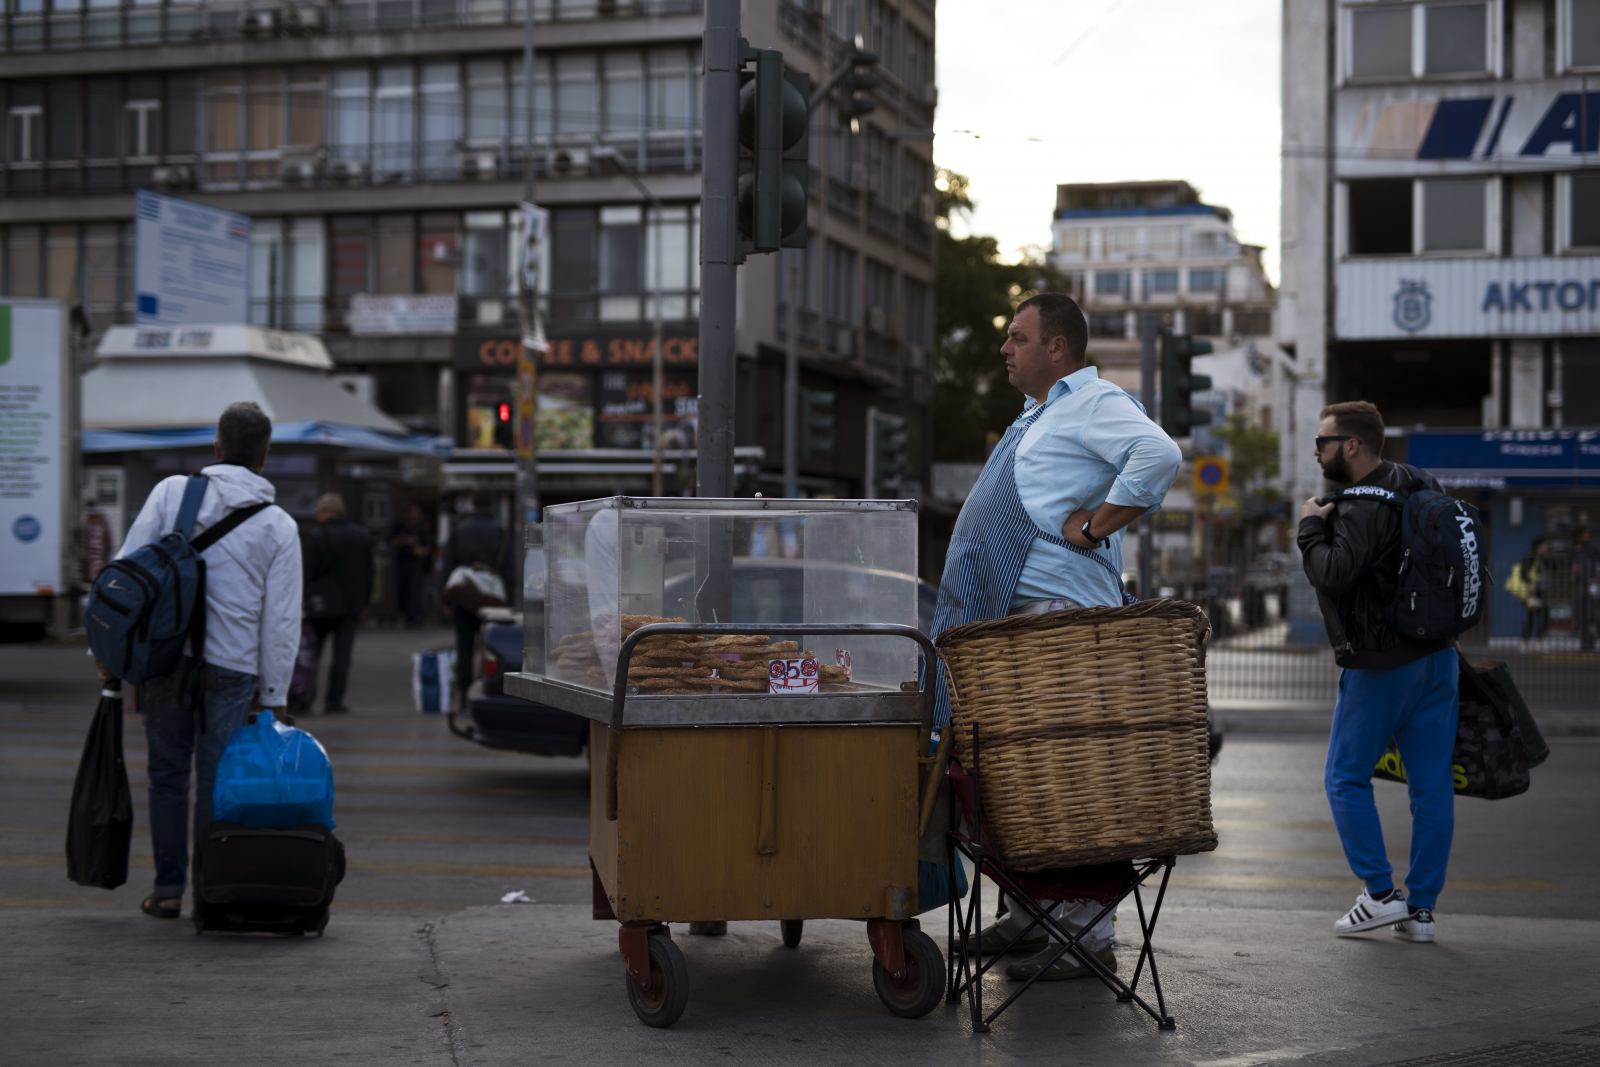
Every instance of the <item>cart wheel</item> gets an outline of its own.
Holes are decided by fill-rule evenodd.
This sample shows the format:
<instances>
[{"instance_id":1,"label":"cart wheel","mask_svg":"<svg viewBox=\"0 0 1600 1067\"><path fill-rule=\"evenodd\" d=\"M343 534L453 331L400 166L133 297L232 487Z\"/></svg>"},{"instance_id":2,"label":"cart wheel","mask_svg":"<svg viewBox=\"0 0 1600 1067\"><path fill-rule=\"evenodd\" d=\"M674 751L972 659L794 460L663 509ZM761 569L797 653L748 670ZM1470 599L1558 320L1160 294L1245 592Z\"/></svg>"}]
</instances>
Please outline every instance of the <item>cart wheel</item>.
<instances>
[{"instance_id":1,"label":"cart wheel","mask_svg":"<svg viewBox=\"0 0 1600 1067\"><path fill-rule=\"evenodd\" d=\"M798 948L801 942L803 931L803 920L795 919L793 920L781 920L780 924L783 943L787 948Z\"/></svg>"},{"instance_id":2,"label":"cart wheel","mask_svg":"<svg viewBox=\"0 0 1600 1067\"><path fill-rule=\"evenodd\" d=\"M941 1002L944 992L944 961L942 951L930 936L917 929L906 927L902 931L906 972L897 982L875 958L873 965L874 985L881 1000L891 1012L902 1017L914 1019L927 1015Z\"/></svg>"},{"instance_id":3,"label":"cart wheel","mask_svg":"<svg viewBox=\"0 0 1600 1067\"><path fill-rule=\"evenodd\" d=\"M686 1007L689 989L687 967L681 951L668 936L656 935L647 938L649 954L651 987L649 991L642 990L631 974L624 974L630 1004L642 1023L655 1027L668 1027L679 1019Z\"/></svg>"}]
</instances>

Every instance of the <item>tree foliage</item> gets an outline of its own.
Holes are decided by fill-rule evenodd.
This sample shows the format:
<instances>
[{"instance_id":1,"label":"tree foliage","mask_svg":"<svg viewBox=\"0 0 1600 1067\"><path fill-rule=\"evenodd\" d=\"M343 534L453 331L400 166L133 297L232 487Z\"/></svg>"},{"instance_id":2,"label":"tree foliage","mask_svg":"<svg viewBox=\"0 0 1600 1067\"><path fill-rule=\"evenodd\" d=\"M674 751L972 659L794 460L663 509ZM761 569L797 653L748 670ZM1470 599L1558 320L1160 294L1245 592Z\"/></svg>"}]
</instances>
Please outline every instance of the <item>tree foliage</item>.
<instances>
[{"instance_id":1,"label":"tree foliage","mask_svg":"<svg viewBox=\"0 0 1600 1067\"><path fill-rule=\"evenodd\" d=\"M1256 493L1264 498L1277 499L1276 490L1269 486L1263 487L1258 484L1277 476L1280 469L1280 437L1276 430L1264 428L1252 422L1243 414L1236 413L1228 416L1226 424L1212 431L1213 435L1228 446L1230 455L1230 477L1240 493Z\"/></svg>"},{"instance_id":2,"label":"tree foliage","mask_svg":"<svg viewBox=\"0 0 1600 1067\"><path fill-rule=\"evenodd\" d=\"M936 344L932 422L932 459L949 462L982 462L986 457L989 434L1002 434L1022 408L1023 395L1008 382L1001 349L1015 305L1036 292L1059 288L1058 272L1040 259L1011 264L1000 262L997 239L986 236L954 237L949 223L955 216L968 216L973 208L968 178L943 168L938 172L938 251L936 293Z\"/></svg>"}]
</instances>

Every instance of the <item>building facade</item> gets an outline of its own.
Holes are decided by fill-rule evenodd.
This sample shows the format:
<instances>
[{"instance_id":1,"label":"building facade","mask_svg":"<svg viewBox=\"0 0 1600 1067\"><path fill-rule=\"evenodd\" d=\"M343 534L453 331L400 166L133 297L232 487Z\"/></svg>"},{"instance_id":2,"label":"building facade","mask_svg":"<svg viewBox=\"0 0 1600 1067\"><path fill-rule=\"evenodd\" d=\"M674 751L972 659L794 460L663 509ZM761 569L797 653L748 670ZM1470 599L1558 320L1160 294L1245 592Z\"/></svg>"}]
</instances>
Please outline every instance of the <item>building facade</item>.
<instances>
[{"instance_id":1,"label":"building facade","mask_svg":"<svg viewBox=\"0 0 1600 1067\"><path fill-rule=\"evenodd\" d=\"M1283 344L1293 350L1304 381L1296 409L1295 476L1303 497L1322 486L1309 446L1319 407L1327 401L1367 398L1382 408L1392 435L1387 454L1425 464L1489 514L1496 579L1502 584L1535 535L1547 534L1562 557L1576 528L1600 517L1600 290L1600 69L1600 3L1595 0L1478 0L1438 2L1294 1L1284 8ZM1552 627L1570 626L1582 593L1552 588ZM1498 592L1494 636L1507 636L1522 622L1522 607Z\"/></svg>"},{"instance_id":2,"label":"building facade","mask_svg":"<svg viewBox=\"0 0 1600 1067\"><path fill-rule=\"evenodd\" d=\"M504 0L359 0L321 4L15 2L0 17L0 111L7 117L0 162L0 294L62 298L91 340L112 324L133 322L133 190L145 187L251 216L250 322L320 335L351 388L412 429L451 435L459 448L438 482L445 491L489 480L508 489L518 331L515 292L523 175L534 167L537 203L551 211L542 298L551 350L540 373L540 449L564 453L652 449L650 347L656 299L662 302L668 444L692 447L696 405L702 10L697 0L533 0L536 36L530 152L521 5ZM755 0L745 7L745 36L823 82L858 34L882 56L879 107L853 131L828 100L814 116L811 248L794 257L801 275L797 319L807 389L834 397L839 430L801 460L812 494L857 495L863 490L865 408L909 408L925 399L932 282L931 165L933 6L924 0L846 0L829 4ZM765 473L752 469L747 491L766 488L781 464L781 381L770 374L788 323L775 256L752 257L740 277L740 443L766 445ZM551 500L649 490L649 460L558 464L545 493ZM624 175L601 172L598 153L609 148L636 170L661 205L653 208Z\"/></svg>"}]
</instances>

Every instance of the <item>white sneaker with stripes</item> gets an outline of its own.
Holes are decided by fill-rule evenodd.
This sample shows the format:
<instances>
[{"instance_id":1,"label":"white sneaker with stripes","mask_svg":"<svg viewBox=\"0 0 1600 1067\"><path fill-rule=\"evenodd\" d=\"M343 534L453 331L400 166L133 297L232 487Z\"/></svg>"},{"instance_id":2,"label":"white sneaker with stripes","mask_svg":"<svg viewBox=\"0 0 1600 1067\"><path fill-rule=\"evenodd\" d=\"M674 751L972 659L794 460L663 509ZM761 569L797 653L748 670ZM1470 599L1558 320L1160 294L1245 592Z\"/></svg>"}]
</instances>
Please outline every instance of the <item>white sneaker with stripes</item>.
<instances>
[{"instance_id":1,"label":"white sneaker with stripes","mask_svg":"<svg viewBox=\"0 0 1600 1067\"><path fill-rule=\"evenodd\" d=\"M1402 895L1397 892L1390 898L1381 902L1373 898L1367 891L1363 890L1352 909L1335 923L1335 934L1341 936L1355 934L1387 926L1391 926L1408 919L1409 911Z\"/></svg>"},{"instance_id":2,"label":"white sneaker with stripes","mask_svg":"<svg viewBox=\"0 0 1600 1067\"><path fill-rule=\"evenodd\" d=\"M1409 908L1408 919L1395 925L1393 932L1396 937L1408 941L1426 943L1435 941L1436 923L1432 909L1422 908Z\"/></svg>"}]
</instances>

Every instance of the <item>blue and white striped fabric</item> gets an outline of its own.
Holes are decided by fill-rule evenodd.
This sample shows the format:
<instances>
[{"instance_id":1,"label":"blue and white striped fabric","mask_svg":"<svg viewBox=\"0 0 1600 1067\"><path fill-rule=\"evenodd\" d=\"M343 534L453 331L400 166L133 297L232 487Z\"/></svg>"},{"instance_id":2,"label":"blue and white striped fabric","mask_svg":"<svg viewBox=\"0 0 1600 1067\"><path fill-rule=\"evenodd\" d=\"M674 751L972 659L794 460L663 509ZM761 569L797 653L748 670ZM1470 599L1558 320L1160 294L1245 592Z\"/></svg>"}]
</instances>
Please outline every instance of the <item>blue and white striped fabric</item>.
<instances>
[{"instance_id":1,"label":"blue and white striped fabric","mask_svg":"<svg viewBox=\"0 0 1600 1067\"><path fill-rule=\"evenodd\" d=\"M1045 408L1041 404L1027 417L1008 429L989 457L956 522L947 556L932 628L933 634L973 621L1006 617L1030 548L1037 539L1074 549L1099 560L1101 554L1075 548L1058 535L1042 532L1023 506L1015 480L1015 454L1022 437ZM950 723L951 707L943 671L938 672L935 726L942 728Z\"/></svg>"}]
</instances>

